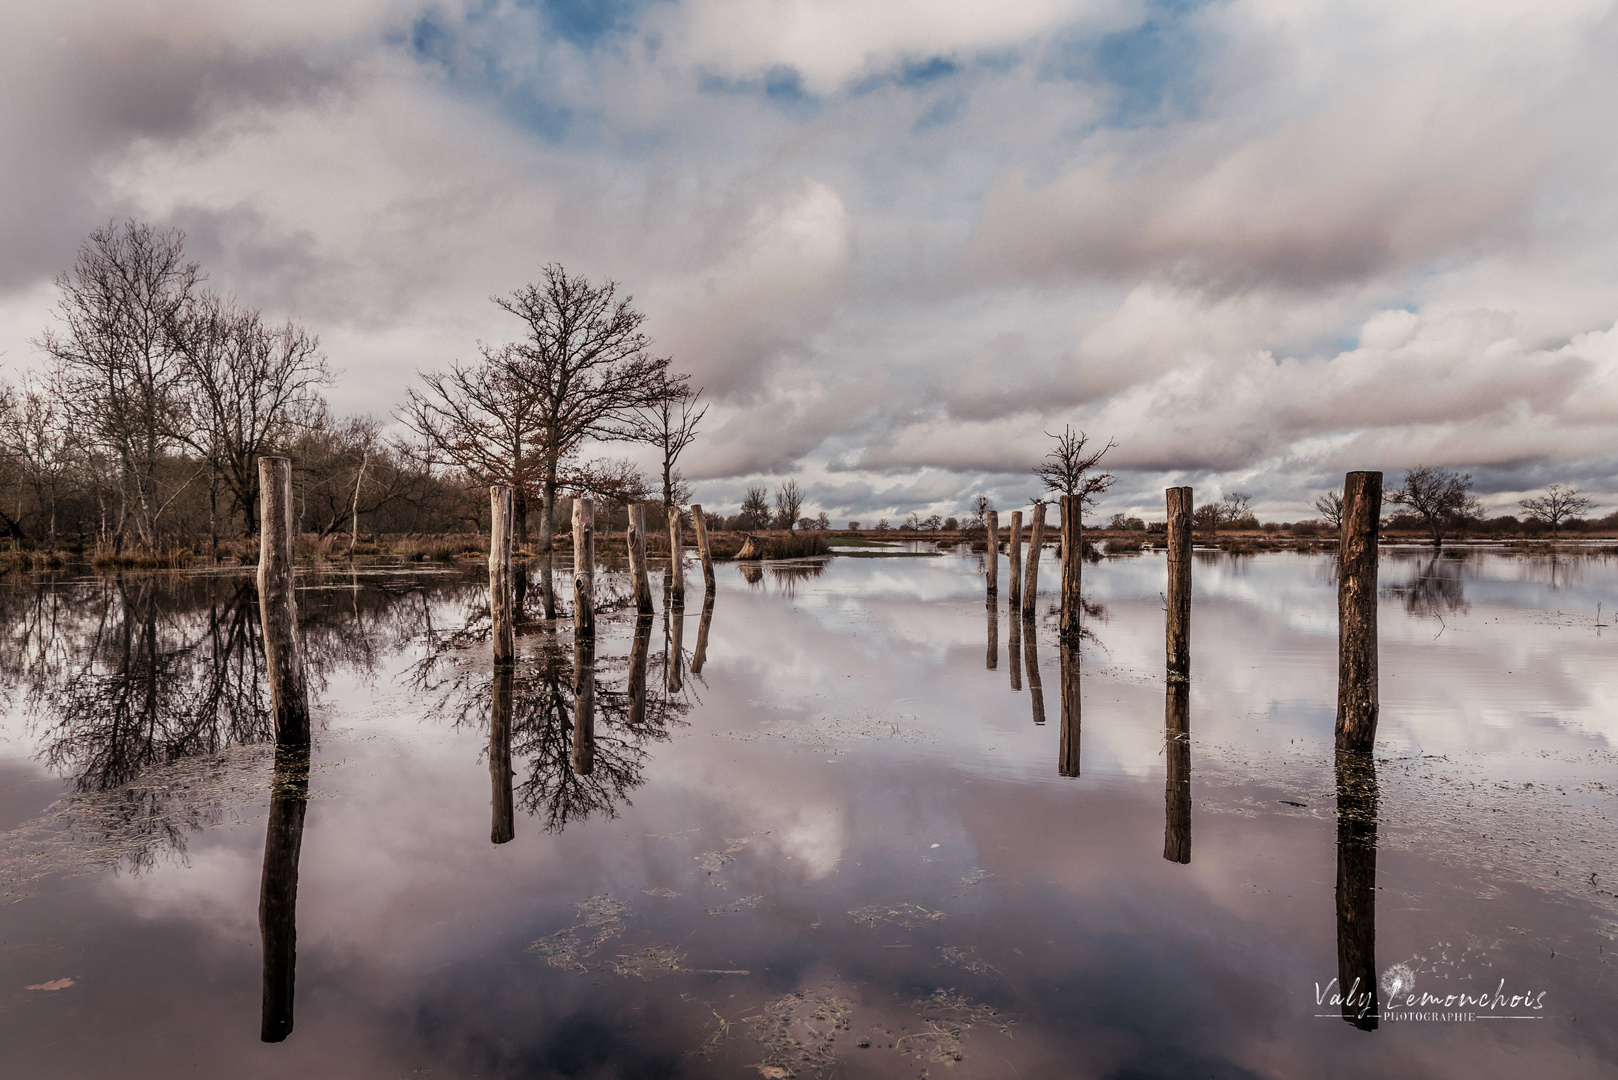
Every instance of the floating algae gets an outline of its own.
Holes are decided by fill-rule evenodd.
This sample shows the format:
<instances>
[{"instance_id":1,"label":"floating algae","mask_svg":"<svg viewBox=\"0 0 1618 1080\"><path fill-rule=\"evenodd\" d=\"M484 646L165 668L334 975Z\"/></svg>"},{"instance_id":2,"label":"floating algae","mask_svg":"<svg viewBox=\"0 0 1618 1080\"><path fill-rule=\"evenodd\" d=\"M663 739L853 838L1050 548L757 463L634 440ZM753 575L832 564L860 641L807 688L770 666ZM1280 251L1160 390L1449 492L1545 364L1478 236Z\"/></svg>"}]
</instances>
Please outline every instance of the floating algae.
<instances>
[{"instance_id":1,"label":"floating algae","mask_svg":"<svg viewBox=\"0 0 1618 1080\"><path fill-rule=\"evenodd\" d=\"M573 904L584 920L559 930L549 937L532 943L528 950L538 953L551 966L578 972L588 970L583 959L623 932L623 918L631 912L629 905L608 895L598 895Z\"/></svg>"}]
</instances>

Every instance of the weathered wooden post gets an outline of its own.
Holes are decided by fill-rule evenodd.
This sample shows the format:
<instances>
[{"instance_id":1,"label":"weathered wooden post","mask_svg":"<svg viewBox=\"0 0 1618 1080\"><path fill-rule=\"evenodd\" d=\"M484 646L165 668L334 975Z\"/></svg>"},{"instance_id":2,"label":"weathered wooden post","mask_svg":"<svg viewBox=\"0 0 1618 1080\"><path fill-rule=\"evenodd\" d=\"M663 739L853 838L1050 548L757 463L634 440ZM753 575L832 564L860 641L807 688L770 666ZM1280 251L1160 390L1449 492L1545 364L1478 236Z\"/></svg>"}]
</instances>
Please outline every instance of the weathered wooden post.
<instances>
[{"instance_id":1,"label":"weathered wooden post","mask_svg":"<svg viewBox=\"0 0 1618 1080\"><path fill-rule=\"evenodd\" d=\"M715 603L715 595L711 587L706 592L698 630L691 668L692 675L700 675L705 662L708 636Z\"/></svg>"},{"instance_id":2,"label":"weathered wooden post","mask_svg":"<svg viewBox=\"0 0 1618 1080\"><path fill-rule=\"evenodd\" d=\"M1343 1019L1361 1030L1376 1030L1379 1019L1378 978L1375 960L1375 896L1378 798L1379 794L1375 764L1369 752L1339 751L1337 755L1338 832L1336 893L1341 1011Z\"/></svg>"},{"instance_id":3,"label":"weathered wooden post","mask_svg":"<svg viewBox=\"0 0 1618 1080\"><path fill-rule=\"evenodd\" d=\"M637 617L630 659L627 689L628 704L627 723L633 730L644 721L645 714L647 675L649 648L653 627L653 618L649 615L642 615Z\"/></svg>"},{"instance_id":4,"label":"weathered wooden post","mask_svg":"<svg viewBox=\"0 0 1618 1080\"><path fill-rule=\"evenodd\" d=\"M702 509L699 504L691 504L690 511L692 517L694 534L702 567L706 594L712 594L716 588L715 573ZM694 664L693 673L697 670Z\"/></svg>"},{"instance_id":5,"label":"weathered wooden post","mask_svg":"<svg viewBox=\"0 0 1618 1080\"><path fill-rule=\"evenodd\" d=\"M1008 564L1009 609L1014 615L1019 607L1022 588L1021 583L1022 511L1013 511L1010 516L1010 523L1007 542Z\"/></svg>"},{"instance_id":6,"label":"weathered wooden post","mask_svg":"<svg viewBox=\"0 0 1618 1080\"><path fill-rule=\"evenodd\" d=\"M684 596L682 525L682 515L678 507L671 506L666 509L670 550L670 564L667 590L671 604L683 608Z\"/></svg>"},{"instance_id":7,"label":"weathered wooden post","mask_svg":"<svg viewBox=\"0 0 1618 1080\"><path fill-rule=\"evenodd\" d=\"M571 748L572 770L577 775L590 775L593 771L595 755L595 681L594 658L595 643L593 637L576 636L574 643L574 720Z\"/></svg>"},{"instance_id":8,"label":"weathered wooden post","mask_svg":"<svg viewBox=\"0 0 1618 1080\"><path fill-rule=\"evenodd\" d=\"M654 610L646 552L645 504L636 502L629 507L629 525L627 537L628 556L638 612L642 615L651 615Z\"/></svg>"},{"instance_id":9,"label":"weathered wooden post","mask_svg":"<svg viewBox=\"0 0 1618 1080\"><path fill-rule=\"evenodd\" d=\"M1080 754L1082 723L1080 650L1077 643L1060 643L1061 715L1059 749L1059 776L1076 778L1080 776Z\"/></svg>"},{"instance_id":10,"label":"weathered wooden post","mask_svg":"<svg viewBox=\"0 0 1618 1080\"><path fill-rule=\"evenodd\" d=\"M1166 662L1167 678L1170 683L1188 681L1190 674L1190 642L1193 490L1190 486L1166 489L1167 522L1166 539L1168 572L1166 626Z\"/></svg>"},{"instance_id":11,"label":"weathered wooden post","mask_svg":"<svg viewBox=\"0 0 1618 1080\"><path fill-rule=\"evenodd\" d=\"M259 913L263 965L262 972L261 1041L269 1043L282 1042L293 1030L296 953L296 906L300 856L308 787L309 752L306 746L282 745L275 750L274 782L271 792L262 875Z\"/></svg>"},{"instance_id":12,"label":"weathered wooden post","mask_svg":"<svg viewBox=\"0 0 1618 1080\"><path fill-rule=\"evenodd\" d=\"M1037 627L1032 619L1025 619L1024 624L1025 646L1024 651L1025 669L1031 700L1031 708L1034 723L1039 726L1045 725L1046 719L1043 700L1042 683L1037 654Z\"/></svg>"},{"instance_id":13,"label":"weathered wooden post","mask_svg":"<svg viewBox=\"0 0 1618 1080\"><path fill-rule=\"evenodd\" d=\"M490 486L491 510L491 533L489 559L489 595L492 625L493 658L496 665L510 665L515 659L512 566L513 522L513 490L506 485Z\"/></svg>"},{"instance_id":14,"label":"weathered wooden post","mask_svg":"<svg viewBox=\"0 0 1618 1080\"><path fill-rule=\"evenodd\" d=\"M575 498L573 509L575 636L593 637L595 629L593 601L594 539L593 504L589 499Z\"/></svg>"},{"instance_id":15,"label":"weathered wooden post","mask_svg":"<svg viewBox=\"0 0 1618 1080\"><path fill-rule=\"evenodd\" d=\"M308 744L310 737L310 719L295 592L293 516L291 489L291 459L284 457L260 457L261 520L260 559L257 576L268 680L278 743L290 745Z\"/></svg>"},{"instance_id":16,"label":"weathered wooden post","mask_svg":"<svg viewBox=\"0 0 1618 1080\"><path fill-rule=\"evenodd\" d=\"M1189 685L1184 679L1167 683L1165 703L1165 752L1166 762L1164 859L1173 862L1189 865L1191 854L1190 740L1189 723Z\"/></svg>"},{"instance_id":17,"label":"weathered wooden post","mask_svg":"<svg viewBox=\"0 0 1618 1080\"><path fill-rule=\"evenodd\" d=\"M998 661L998 636L997 607L992 602L986 605L988 623L987 630L987 649L986 670L996 670Z\"/></svg>"},{"instance_id":18,"label":"weathered wooden post","mask_svg":"<svg viewBox=\"0 0 1618 1080\"><path fill-rule=\"evenodd\" d=\"M1021 690L1022 650L1022 621L1016 609L1015 602L1016 593L1012 592L1012 607L1009 612L1008 645L1008 659L1010 686L1011 690L1016 692Z\"/></svg>"},{"instance_id":19,"label":"weathered wooden post","mask_svg":"<svg viewBox=\"0 0 1618 1080\"><path fill-rule=\"evenodd\" d=\"M1060 500L1061 582L1060 637L1065 642L1078 642L1081 633L1082 543L1082 495L1063 495Z\"/></svg>"},{"instance_id":20,"label":"weathered wooden post","mask_svg":"<svg viewBox=\"0 0 1618 1080\"><path fill-rule=\"evenodd\" d=\"M491 700L489 764L492 793L491 842L498 845L514 839L514 811L511 760L511 730L515 668L511 665L499 665L494 670Z\"/></svg>"},{"instance_id":21,"label":"weathered wooden post","mask_svg":"<svg viewBox=\"0 0 1618 1080\"><path fill-rule=\"evenodd\" d=\"M986 527L986 593L991 607L995 601L998 591L998 513L993 510L988 510L985 515Z\"/></svg>"},{"instance_id":22,"label":"weathered wooden post","mask_svg":"<svg viewBox=\"0 0 1618 1080\"><path fill-rule=\"evenodd\" d=\"M1046 511L1047 504L1041 501L1034 504L1032 525L1030 532L1030 540L1023 577L1022 610L1025 619L1033 619L1037 612L1038 571L1043 547Z\"/></svg>"},{"instance_id":23,"label":"weathered wooden post","mask_svg":"<svg viewBox=\"0 0 1618 1080\"><path fill-rule=\"evenodd\" d=\"M1377 606L1378 544L1382 478L1381 472L1349 472L1345 479L1342 511L1339 586L1339 680L1335 746L1340 750L1369 752L1374 744L1378 714L1378 645Z\"/></svg>"}]
</instances>

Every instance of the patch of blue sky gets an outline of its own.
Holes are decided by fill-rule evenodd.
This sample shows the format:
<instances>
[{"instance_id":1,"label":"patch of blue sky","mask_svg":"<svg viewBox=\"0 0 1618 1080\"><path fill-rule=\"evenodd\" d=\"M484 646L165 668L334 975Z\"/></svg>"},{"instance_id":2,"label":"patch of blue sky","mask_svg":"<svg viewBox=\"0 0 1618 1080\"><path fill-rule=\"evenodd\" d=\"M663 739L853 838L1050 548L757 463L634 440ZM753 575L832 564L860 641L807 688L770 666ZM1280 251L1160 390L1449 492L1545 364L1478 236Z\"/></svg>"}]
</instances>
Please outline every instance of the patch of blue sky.
<instances>
[{"instance_id":1,"label":"patch of blue sky","mask_svg":"<svg viewBox=\"0 0 1618 1080\"><path fill-rule=\"evenodd\" d=\"M1148 0L1143 18L1132 26L1096 37L1077 33L1059 39L1042 66L1045 76L1098 85L1108 90L1111 107L1099 121L1103 127L1145 127L1161 122L1167 118L1193 114L1207 84L1208 59L1211 48L1200 16L1203 9L1220 0Z\"/></svg>"},{"instance_id":2,"label":"patch of blue sky","mask_svg":"<svg viewBox=\"0 0 1618 1080\"><path fill-rule=\"evenodd\" d=\"M515 0L515 8L534 12L548 30L560 38L580 48L594 48L605 39L623 34L633 29L641 12L652 5L666 0Z\"/></svg>"},{"instance_id":3,"label":"patch of blue sky","mask_svg":"<svg viewBox=\"0 0 1618 1080\"><path fill-rule=\"evenodd\" d=\"M699 75L697 88L701 93L719 96L760 97L778 109L800 120L809 118L820 110L821 100L805 87L801 72L791 65L775 65L759 76L733 77L706 72Z\"/></svg>"}]
</instances>

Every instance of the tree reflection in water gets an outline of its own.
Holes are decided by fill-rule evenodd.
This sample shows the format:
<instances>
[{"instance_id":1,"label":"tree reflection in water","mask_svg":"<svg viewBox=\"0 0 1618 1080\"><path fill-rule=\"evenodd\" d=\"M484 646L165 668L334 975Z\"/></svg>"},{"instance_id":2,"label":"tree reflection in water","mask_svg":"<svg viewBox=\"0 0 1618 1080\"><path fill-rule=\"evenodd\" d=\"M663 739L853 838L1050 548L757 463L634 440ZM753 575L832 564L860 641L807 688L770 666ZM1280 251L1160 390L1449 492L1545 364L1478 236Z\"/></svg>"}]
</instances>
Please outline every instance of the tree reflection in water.
<instances>
[{"instance_id":1,"label":"tree reflection in water","mask_svg":"<svg viewBox=\"0 0 1618 1080\"><path fill-rule=\"evenodd\" d=\"M1467 612L1470 606L1464 596L1463 574L1464 560L1436 554L1417 563L1411 576L1403 582L1391 583L1383 587L1383 595L1401 599L1407 613L1419 617L1436 617Z\"/></svg>"}]
</instances>

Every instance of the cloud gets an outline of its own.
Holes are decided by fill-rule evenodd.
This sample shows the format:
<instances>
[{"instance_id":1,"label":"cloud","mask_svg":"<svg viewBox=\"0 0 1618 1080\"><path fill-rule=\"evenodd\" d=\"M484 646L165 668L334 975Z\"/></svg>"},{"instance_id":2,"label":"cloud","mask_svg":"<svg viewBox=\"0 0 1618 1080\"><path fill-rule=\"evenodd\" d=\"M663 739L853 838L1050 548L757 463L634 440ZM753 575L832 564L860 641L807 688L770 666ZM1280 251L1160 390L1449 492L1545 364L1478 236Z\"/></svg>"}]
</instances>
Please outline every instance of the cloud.
<instances>
[{"instance_id":1,"label":"cloud","mask_svg":"<svg viewBox=\"0 0 1618 1080\"><path fill-rule=\"evenodd\" d=\"M958 513L977 489L1021 503L1049 432L1069 423L1117 441L1115 501L1148 506L1175 477L1212 492L1238 485L1297 517L1313 489L1347 467L1456 464L1501 487L1565 476L1618 493L1618 393L1614 390L1618 217L1613 11L1605 4L1376 6L1077 2L900 5L672 0L604 4L385 0L356 4L128 5L79 0L23 10L0 48L1 184L0 350L8 367L33 363L26 343L48 320L49 284L88 229L124 213L185 228L214 285L316 330L344 375L331 392L335 408L386 415L414 374L517 332L490 302L553 260L633 293L661 350L705 387L713 409L683 468L715 506L738 504L744 485L794 475L837 514Z\"/></svg>"}]
</instances>

